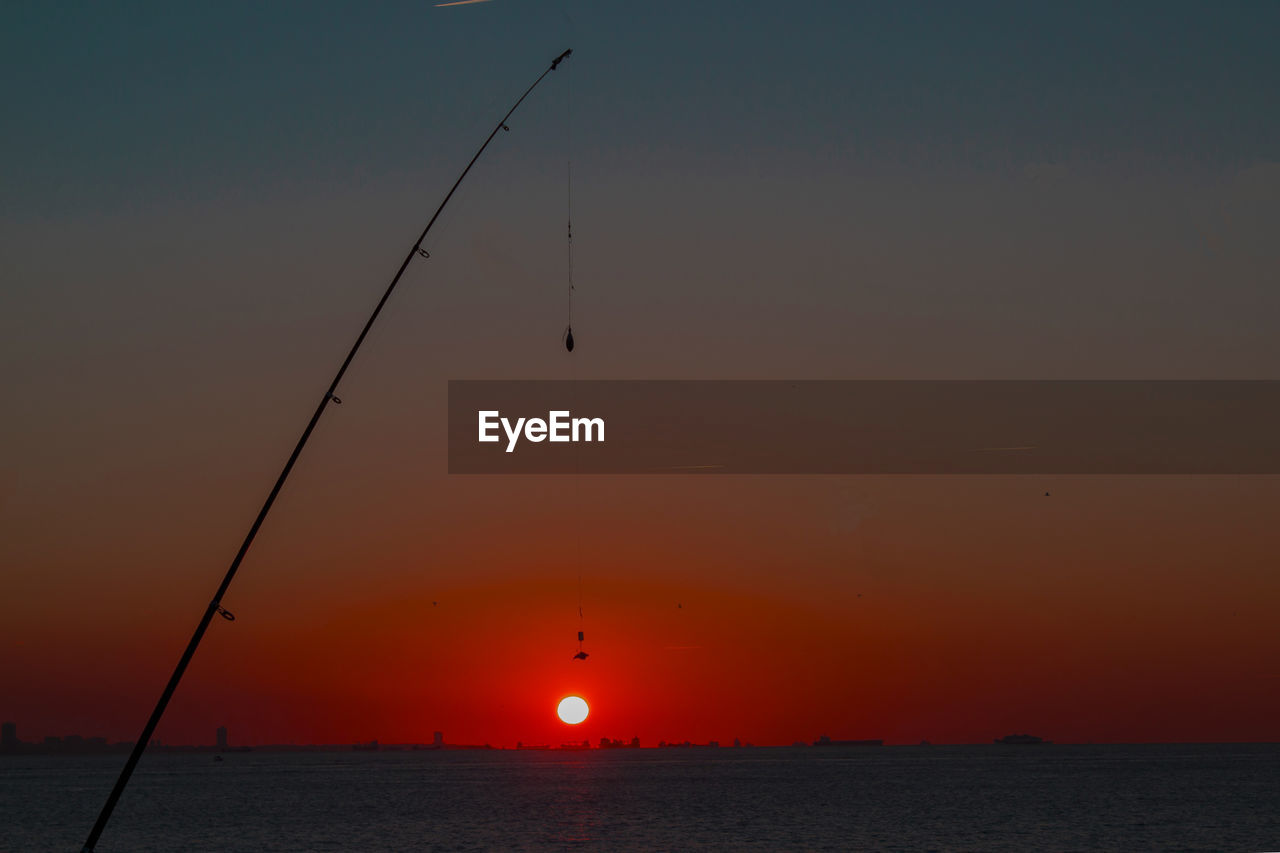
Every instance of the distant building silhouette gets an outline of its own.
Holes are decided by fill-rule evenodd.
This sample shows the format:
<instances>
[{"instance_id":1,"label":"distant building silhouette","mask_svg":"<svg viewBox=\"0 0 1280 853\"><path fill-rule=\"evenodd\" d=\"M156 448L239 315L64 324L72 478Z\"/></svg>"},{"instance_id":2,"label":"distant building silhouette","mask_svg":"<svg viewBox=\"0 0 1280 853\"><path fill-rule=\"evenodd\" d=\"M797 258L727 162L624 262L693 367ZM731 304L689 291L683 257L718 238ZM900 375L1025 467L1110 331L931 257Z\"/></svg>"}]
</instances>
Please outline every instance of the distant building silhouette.
<instances>
[{"instance_id":1,"label":"distant building silhouette","mask_svg":"<svg viewBox=\"0 0 1280 853\"><path fill-rule=\"evenodd\" d=\"M824 734L817 740L813 742L813 746L883 746L883 739L842 740L834 740Z\"/></svg>"},{"instance_id":2,"label":"distant building silhouette","mask_svg":"<svg viewBox=\"0 0 1280 853\"><path fill-rule=\"evenodd\" d=\"M219 749L226 749L228 746L228 729L224 726L219 726L216 730L216 747Z\"/></svg>"},{"instance_id":3,"label":"distant building silhouette","mask_svg":"<svg viewBox=\"0 0 1280 853\"><path fill-rule=\"evenodd\" d=\"M17 736L16 722L6 721L0 724L0 751L17 751L19 743Z\"/></svg>"},{"instance_id":4,"label":"distant building silhouette","mask_svg":"<svg viewBox=\"0 0 1280 853\"><path fill-rule=\"evenodd\" d=\"M437 748L443 748L444 744L444 740L442 731L434 731L432 745Z\"/></svg>"}]
</instances>

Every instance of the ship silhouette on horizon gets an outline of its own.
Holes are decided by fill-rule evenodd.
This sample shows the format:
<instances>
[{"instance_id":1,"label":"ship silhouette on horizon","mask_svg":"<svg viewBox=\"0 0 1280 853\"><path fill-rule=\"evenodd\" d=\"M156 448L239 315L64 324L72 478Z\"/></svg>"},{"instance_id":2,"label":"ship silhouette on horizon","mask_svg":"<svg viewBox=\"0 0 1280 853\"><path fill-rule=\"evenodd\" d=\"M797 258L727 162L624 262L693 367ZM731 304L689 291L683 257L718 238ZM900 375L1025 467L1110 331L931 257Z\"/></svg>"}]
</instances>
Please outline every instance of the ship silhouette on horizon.
<instances>
[{"instance_id":1,"label":"ship silhouette on horizon","mask_svg":"<svg viewBox=\"0 0 1280 853\"><path fill-rule=\"evenodd\" d=\"M993 743L1001 745L1027 745L1052 744L1052 741L1046 740L1037 736L1026 734L1011 734L1003 737L994 739Z\"/></svg>"}]
</instances>

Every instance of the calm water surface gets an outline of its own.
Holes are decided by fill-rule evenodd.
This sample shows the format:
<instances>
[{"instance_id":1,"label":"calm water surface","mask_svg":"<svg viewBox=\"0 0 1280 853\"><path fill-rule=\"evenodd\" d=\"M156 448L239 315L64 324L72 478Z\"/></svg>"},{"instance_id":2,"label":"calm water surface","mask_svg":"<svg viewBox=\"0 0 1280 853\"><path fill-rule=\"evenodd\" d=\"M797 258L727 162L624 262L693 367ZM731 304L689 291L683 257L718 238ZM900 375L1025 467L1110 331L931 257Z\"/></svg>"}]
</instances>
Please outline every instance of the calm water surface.
<instances>
[{"instance_id":1,"label":"calm water surface","mask_svg":"<svg viewBox=\"0 0 1280 853\"><path fill-rule=\"evenodd\" d=\"M1036 747L945 747L700 749L570 752L439 752L229 753L217 764L206 754L158 754L144 758L97 850L102 851L301 851L767 849L806 850L1280 850L1280 745L1056 746ZM120 756L0 756L0 851L78 851L124 759Z\"/></svg>"}]
</instances>

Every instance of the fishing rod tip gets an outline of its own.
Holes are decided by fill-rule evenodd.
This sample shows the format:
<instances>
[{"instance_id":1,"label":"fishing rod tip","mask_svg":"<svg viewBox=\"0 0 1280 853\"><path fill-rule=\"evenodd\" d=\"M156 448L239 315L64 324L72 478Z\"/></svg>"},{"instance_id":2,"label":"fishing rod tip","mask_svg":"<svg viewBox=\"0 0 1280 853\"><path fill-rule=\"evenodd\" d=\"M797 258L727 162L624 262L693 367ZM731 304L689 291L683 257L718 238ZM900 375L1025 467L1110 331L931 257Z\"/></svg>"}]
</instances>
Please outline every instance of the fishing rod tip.
<instances>
[{"instance_id":1,"label":"fishing rod tip","mask_svg":"<svg viewBox=\"0 0 1280 853\"><path fill-rule=\"evenodd\" d=\"M554 60L551 65L551 69L555 70L560 62L569 57L572 53L572 48L566 50Z\"/></svg>"}]
</instances>

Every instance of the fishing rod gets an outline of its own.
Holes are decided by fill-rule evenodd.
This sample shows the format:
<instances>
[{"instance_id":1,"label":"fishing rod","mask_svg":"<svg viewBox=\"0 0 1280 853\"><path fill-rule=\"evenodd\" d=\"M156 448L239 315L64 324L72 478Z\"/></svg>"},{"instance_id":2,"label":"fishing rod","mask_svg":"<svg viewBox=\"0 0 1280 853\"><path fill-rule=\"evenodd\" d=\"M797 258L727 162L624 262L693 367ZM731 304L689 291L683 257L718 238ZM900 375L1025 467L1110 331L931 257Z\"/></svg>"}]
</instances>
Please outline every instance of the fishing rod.
<instances>
[{"instance_id":1,"label":"fishing rod","mask_svg":"<svg viewBox=\"0 0 1280 853\"><path fill-rule=\"evenodd\" d=\"M92 853L185 671L215 615L234 622L235 616L220 604L244 558L317 424L330 404L341 404L341 399L334 393L377 318L414 257L429 258L429 253L421 246L426 236L468 173L500 130L509 132L508 119L539 83L573 52L568 48L553 61L519 98L492 130L455 182L411 248L356 339L310 419L199 622L193 635L135 744L82 849L82 853Z\"/></svg>"}]
</instances>

